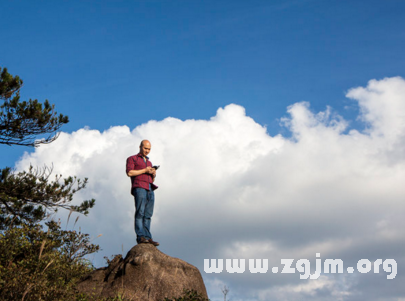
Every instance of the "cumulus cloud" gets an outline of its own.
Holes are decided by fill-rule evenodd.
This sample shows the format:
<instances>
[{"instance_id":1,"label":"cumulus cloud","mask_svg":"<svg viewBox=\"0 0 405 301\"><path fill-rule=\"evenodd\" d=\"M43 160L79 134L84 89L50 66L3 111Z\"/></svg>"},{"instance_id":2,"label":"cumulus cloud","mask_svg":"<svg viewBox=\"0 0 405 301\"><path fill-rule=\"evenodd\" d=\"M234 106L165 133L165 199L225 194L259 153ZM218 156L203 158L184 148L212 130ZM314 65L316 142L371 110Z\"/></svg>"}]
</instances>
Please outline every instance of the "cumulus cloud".
<instances>
[{"instance_id":1,"label":"cumulus cloud","mask_svg":"<svg viewBox=\"0 0 405 301\"><path fill-rule=\"evenodd\" d=\"M89 178L89 186L75 199L97 198L96 206L87 218L81 217L79 223L84 232L104 235L96 241L104 251L92 258L97 266L103 265L102 257L125 252L135 244L133 225L134 204L130 191L130 182L125 173L126 157L137 153L140 140L147 138L152 142L151 161L162 167L158 170L155 211L152 224L153 238L161 243L161 250L170 255L181 258L197 266L203 274L212 300L221 299L220 285L226 284L231 290L230 297L234 300L386 300L405 293L400 283L404 280L400 272L404 265L404 249L405 176L405 80L398 77L370 81L367 86L350 89L346 96L357 102L360 109L358 119L364 122L364 129L349 129L349 123L329 107L323 112L312 112L308 102L295 103L287 108L288 117L282 118L282 125L291 130L291 137L270 136L264 127L247 116L243 107L233 104L220 108L210 120L181 120L170 117L160 121L153 120L132 129L127 126L115 126L103 132L86 128L70 133L62 133L54 143L40 147L30 154L26 154L16 165L19 170L31 165L53 164L55 173ZM247 271L242 274L204 274L203 262L205 258L256 258L269 259L269 267L279 266L282 258L309 259L315 268L315 253L321 253L321 258L341 258L347 266L356 266L358 259L367 258L371 260L393 258L398 262L398 276L393 280L386 280L387 273L373 274L324 274L317 280L300 280L298 274L252 274Z\"/></svg>"}]
</instances>

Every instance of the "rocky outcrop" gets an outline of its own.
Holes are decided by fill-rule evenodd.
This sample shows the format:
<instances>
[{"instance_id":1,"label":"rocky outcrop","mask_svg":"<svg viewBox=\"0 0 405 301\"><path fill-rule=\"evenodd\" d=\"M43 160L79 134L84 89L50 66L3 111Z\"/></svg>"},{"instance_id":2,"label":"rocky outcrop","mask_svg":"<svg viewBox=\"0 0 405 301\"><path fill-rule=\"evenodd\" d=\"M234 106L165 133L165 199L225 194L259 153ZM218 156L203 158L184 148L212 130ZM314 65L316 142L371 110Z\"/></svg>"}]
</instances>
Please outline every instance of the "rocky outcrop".
<instances>
[{"instance_id":1,"label":"rocky outcrop","mask_svg":"<svg viewBox=\"0 0 405 301\"><path fill-rule=\"evenodd\" d=\"M137 301L158 301L174 297L176 298L182 295L184 290L194 290L206 298L208 298L202 276L197 268L180 259L171 257L158 250L156 247L150 244L138 244L132 248L124 259L119 254L109 263L108 267L101 268L94 271L78 284L78 290L81 292L104 298L117 296L119 294L126 299Z\"/></svg>"}]
</instances>

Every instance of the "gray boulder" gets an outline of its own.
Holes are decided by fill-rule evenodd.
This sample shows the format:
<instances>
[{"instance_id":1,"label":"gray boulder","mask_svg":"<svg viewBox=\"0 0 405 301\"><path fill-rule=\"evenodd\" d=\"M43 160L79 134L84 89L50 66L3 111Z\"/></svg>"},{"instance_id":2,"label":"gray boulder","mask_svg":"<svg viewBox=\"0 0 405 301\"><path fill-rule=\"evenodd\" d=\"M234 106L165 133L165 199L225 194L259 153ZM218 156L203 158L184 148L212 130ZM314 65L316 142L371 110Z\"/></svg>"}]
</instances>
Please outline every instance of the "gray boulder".
<instances>
[{"instance_id":1,"label":"gray boulder","mask_svg":"<svg viewBox=\"0 0 405 301\"><path fill-rule=\"evenodd\" d=\"M136 301L160 301L166 298L178 297L183 295L184 290L195 290L204 297L208 298L205 286L201 275L198 269L192 265L180 259L169 256L160 251L154 246L150 244L138 244L132 248L124 259L119 254L109 263L108 267L101 268L94 271L78 284L78 290L81 292L104 298L120 296L126 299Z\"/></svg>"}]
</instances>

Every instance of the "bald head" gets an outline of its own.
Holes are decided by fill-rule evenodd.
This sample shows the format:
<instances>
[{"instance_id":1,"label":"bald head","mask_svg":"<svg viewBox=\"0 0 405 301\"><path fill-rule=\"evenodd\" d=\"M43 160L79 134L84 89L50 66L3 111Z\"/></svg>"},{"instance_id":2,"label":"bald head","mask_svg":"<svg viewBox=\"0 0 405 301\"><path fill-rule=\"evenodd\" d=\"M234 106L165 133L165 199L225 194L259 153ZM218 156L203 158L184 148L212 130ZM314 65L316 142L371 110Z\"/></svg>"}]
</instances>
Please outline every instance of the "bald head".
<instances>
[{"instance_id":1,"label":"bald head","mask_svg":"<svg viewBox=\"0 0 405 301\"><path fill-rule=\"evenodd\" d=\"M140 148L145 144L149 144L149 147L151 145L149 141L147 140L142 140L140 144Z\"/></svg>"}]
</instances>

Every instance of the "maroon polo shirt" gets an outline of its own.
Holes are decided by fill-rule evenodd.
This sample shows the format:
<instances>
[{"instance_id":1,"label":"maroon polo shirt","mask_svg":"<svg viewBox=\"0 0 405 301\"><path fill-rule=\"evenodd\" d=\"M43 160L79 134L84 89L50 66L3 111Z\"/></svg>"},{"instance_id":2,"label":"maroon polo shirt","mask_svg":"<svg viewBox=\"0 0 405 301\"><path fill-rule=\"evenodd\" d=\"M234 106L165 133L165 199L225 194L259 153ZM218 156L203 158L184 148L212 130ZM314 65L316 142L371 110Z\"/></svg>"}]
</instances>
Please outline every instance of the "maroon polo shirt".
<instances>
[{"instance_id":1,"label":"maroon polo shirt","mask_svg":"<svg viewBox=\"0 0 405 301\"><path fill-rule=\"evenodd\" d=\"M149 187L150 185L153 191L159 187L153 184L153 179L151 174L144 173L137 176L132 176L131 179L131 190L132 192L132 188L143 188L149 191ZM141 154L139 152L138 154L127 158L126 167L126 171L127 175L130 170L140 170L146 168L147 166L151 167L153 166L148 157L146 157L146 163L144 160Z\"/></svg>"}]
</instances>

